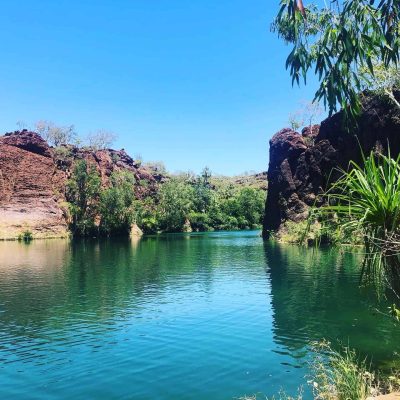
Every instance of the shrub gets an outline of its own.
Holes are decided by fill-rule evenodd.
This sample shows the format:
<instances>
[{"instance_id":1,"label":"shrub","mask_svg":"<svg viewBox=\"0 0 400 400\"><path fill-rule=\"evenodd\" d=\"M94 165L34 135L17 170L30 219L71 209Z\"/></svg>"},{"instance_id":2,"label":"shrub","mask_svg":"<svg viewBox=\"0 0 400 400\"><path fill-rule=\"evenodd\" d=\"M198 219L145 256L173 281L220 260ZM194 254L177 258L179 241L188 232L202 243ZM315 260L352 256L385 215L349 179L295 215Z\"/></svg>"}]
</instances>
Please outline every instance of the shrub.
<instances>
[{"instance_id":1,"label":"shrub","mask_svg":"<svg viewBox=\"0 0 400 400\"><path fill-rule=\"evenodd\" d=\"M286 243L316 245L324 244L337 245L358 245L363 244L363 239L361 233L358 231L354 231L340 225L335 218L326 218L326 216L321 216L322 218L318 219L318 210L311 210L308 220L299 222L287 221L283 224L279 233L275 234L275 238L279 241Z\"/></svg>"},{"instance_id":2,"label":"shrub","mask_svg":"<svg viewBox=\"0 0 400 400\"><path fill-rule=\"evenodd\" d=\"M74 125L66 126L64 127L55 125L52 121L38 121L35 125L37 132L49 143L54 146L58 147L64 144L69 144L75 140L77 136Z\"/></svg>"},{"instance_id":3,"label":"shrub","mask_svg":"<svg viewBox=\"0 0 400 400\"><path fill-rule=\"evenodd\" d=\"M169 181L162 186L159 193L159 203L157 207L157 213L159 220L161 230L172 232L181 232L185 223L186 219L192 208L193 194L193 188L181 180L174 178Z\"/></svg>"},{"instance_id":4,"label":"shrub","mask_svg":"<svg viewBox=\"0 0 400 400\"><path fill-rule=\"evenodd\" d=\"M25 230L25 231L18 235L18 241L31 242L29 241L33 240L33 235L31 231L27 230Z\"/></svg>"},{"instance_id":5,"label":"shrub","mask_svg":"<svg viewBox=\"0 0 400 400\"><path fill-rule=\"evenodd\" d=\"M73 235L84 236L97 233L97 229L95 221L98 211L98 201L100 194L100 176L94 166L89 166L85 160L80 160L75 165L71 178L67 181L66 195L70 210L71 220L70 225Z\"/></svg>"},{"instance_id":6,"label":"shrub","mask_svg":"<svg viewBox=\"0 0 400 400\"><path fill-rule=\"evenodd\" d=\"M363 271L364 277L393 282L400 282L400 266L398 257L400 246L400 156L396 159L380 154L371 153L369 157L363 159L364 165L360 166L353 162L350 163L350 172L342 171L342 178L332 185L327 194L328 204L314 212L328 222L336 220L336 224L340 224L342 228L350 232L361 232L366 249L366 254Z\"/></svg>"},{"instance_id":7,"label":"shrub","mask_svg":"<svg viewBox=\"0 0 400 400\"><path fill-rule=\"evenodd\" d=\"M87 140L88 144L91 149L96 151L97 150L106 149L112 146L112 145L115 141L117 139L117 135L110 131L100 129L96 131L91 133L87 136Z\"/></svg>"},{"instance_id":8,"label":"shrub","mask_svg":"<svg viewBox=\"0 0 400 400\"><path fill-rule=\"evenodd\" d=\"M207 231L212 230L211 221L209 217L206 213L191 212L188 217L189 220L192 228L195 231Z\"/></svg>"},{"instance_id":9,"label":"shrub","mask_svg":"<svg viewBox=\"0 0 400 400\"><path fill-rule=\"evenodd\" d=\"M378 393L376 376L369 372L367 366L365 358L360 360L353 349L345 347L340 351L333 350L328 342L313 343L313 349L315 355L311 365L313 373L310 383L312 384L314 398L318 399L335 400L346 400L350 399L359 400L365 400L368 396L373 395Z\"/></svg>"},{"instance_id":10,"label":"shrub","mask_svg":"<svg viewBox=\"0 0 400 400\"><path fill-rule=\"evenodd\" d=\"M100 219L100 232L107 235L118 234L128 234L134 219L134 204L135 196L134 192L135 178L130 172L122 171L120 172L115 172L110 176L111 186L100 193L100 199L99 209Z\"/></svg>"},{"instance_id":11,"label":"shrub","mask_svg":"<svg viewBox=\"0 0 400 400\"><path fill-rule=\"evenodd\" d=\"M329 342L323 341L310 344L313 352L313 356L310 362L310 374L308 383L311 387L314 400L364 400L368 398L374 398L382 394L392 393L399 390L400 381L399 375L395 373L390 376L380 379L377 374L369 370L366 359L361 359L357 356L356 352L348 347L341 347L340 350L334 350ZM272 396L271 400L301 400L303 391L301 387L296 397L288 396L282 389L277 398ZM245 396L240 400L256 400L259 396Z\"/></svg>"}]
</instances>

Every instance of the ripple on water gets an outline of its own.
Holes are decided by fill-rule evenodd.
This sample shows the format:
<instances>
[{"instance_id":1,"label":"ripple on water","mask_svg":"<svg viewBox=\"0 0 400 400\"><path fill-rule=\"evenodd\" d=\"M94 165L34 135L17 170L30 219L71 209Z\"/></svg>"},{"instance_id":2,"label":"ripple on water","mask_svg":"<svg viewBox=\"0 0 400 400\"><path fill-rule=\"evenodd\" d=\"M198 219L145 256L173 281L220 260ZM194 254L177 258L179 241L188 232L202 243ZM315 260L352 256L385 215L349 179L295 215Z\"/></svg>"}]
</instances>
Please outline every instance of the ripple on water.
<instances>
[{"instance_id":1,"label":"ripple on water","mask_svg":"<svg viewBox=\"0 0 400 400\"><path fill-rule=\"evenodd\" d=\"M226 399L254 393L274 394L284 385L292 394L305 381L310 341L328 338L349 343L360 351L373 354L375 363L384 363L391 359L394 343L400 343L399 330L380 314L370 310L385 307L358 289L358 255L332 251L307 249L263 243L257 231L204 234L176 235L144 238L134 246L129 241L69 242L64 241L34 242L28 246L17 243L0 243L0 396L16 399L34 398L81 399L93 398Z\"/></svg>"}]
</instances>

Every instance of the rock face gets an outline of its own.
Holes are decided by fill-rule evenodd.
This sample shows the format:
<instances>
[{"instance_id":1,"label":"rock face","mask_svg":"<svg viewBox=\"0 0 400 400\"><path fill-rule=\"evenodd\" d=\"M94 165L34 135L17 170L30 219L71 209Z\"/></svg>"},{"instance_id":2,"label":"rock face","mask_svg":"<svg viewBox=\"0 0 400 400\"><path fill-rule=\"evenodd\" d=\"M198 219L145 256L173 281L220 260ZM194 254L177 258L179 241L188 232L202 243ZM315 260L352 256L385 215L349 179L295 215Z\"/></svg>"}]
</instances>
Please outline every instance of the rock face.
<instances>
[{"instance_id":1,"label":"rock face","mask_svg":"<svg viewBox=\"0 0 400 400\"><path fill-rule=\"evenodd\" d=\"M14 238L26 230L31 231L34 236L49 237L67 235L67 226L65 217L57 195L60 182L64 180L63 173L57 170L51 155L51 149L40 136L32 132L25 131L21 133L17 132L0 137L0 239Z\"/></svg>"},{"instance_id":2,"label":"rock face","mask_svg":"<svg viewBox=\"0 0 400 400\"><path fill-rule=\"evenodd\" d=\"M397 156L400 152L400 110L384 98L365 94L363 98L363 112L359 119L358 127L353 134L344 129L342 112L340 112L325 120L319 126L303 129L302 134L295 132L290 129L284 129L274 135L270 141L270 159L268 173L268 192L263 230L263 236L268 237L271 232L278 231L284 222L289 221L299 222L306 218L310 206L321 205L321 198L317 196L323 193L340 175L339 168L348 169L350 159L358 163L362 163L362 153L368 155L373 149L387 152L389 147L392 156ZM400 100L400 92L395 96Z\"/></svg>"},{"instance_id":3,"label":"rock face","mask_svg":"<svg viewBox=\"0 0 400 400\"><path fill-rule=\"evenodd\" d=\"M79 159L85 159L97 168L101 176L103 186L107 186L112 172L118 170L127 170L133 173L138 184L135 188L138 197L147 196L156 191L159 183L163 180L163 176L155 172L142 167L137 163L123 150L103 150L93 151L82 149L72 146L65 146L55 149L49 146L37 133L24 130L11 133L0 136L0 239L14 239L20 234L27 230L31 231L36 238L53 237L64 237L68 235L67 212L65 201L65 185L72 172L75 161Z\"/></svg>"}]
</instances>

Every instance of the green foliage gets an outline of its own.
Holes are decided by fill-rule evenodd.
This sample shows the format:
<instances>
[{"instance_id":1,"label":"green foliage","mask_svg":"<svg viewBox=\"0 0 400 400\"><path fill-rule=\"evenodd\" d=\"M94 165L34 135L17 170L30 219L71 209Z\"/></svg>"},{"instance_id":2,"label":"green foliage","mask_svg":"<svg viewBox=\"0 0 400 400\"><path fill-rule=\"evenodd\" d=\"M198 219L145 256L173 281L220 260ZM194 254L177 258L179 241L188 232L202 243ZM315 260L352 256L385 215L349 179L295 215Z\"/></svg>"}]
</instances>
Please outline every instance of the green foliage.
<instances>
[{"instance_id":1,"label":"green foliage","mask_svg":"<svg viewBox=\"0 0 400 400\"><path fill-rule=\"evenodd\" d=\"M274 235L275 239L284 243L301 244L305 244L310 246L315 245L329 244L330 245L346 245L355 246L364 244L362 233L358 230L349 229L338 223L337 219L332 219L332 216L320 215L317 210L313 210L307 221L293 222L295 221L286 221L281 228L279 232Z\"/></svg>"},{"instance_id":2,"label":"green foliage","mask_svg":"<svg viewBox=\"0 0 400 400\"><path fill-rule=\"evenodd\" d=\"M251 188L243 188L238 192L237 197L236 210L234 210L234 214L238 219L241 228L254 228L258 227L262 219L264 208L264 193L258 190Z\"/></svg>"},{"instance_id":3,"label":"green foliage","mask_svg":"<svg viewBox=\"0 0 400 400\"><path fill-rule=\"evenodd\" d=\"M117 153L113 152L111 154L111 158L114 164L115 162L115 164L120 161L120 157Z\"/></svg>"},{"instance_id":4,"label":"green foliage","mask_svg":"<svg viewBox=\"0 0 400 400\"><path fill-rule=\"evenodd\" d=\"M276 239L284 243L302 244L306 242L317 242L320 236L320 227L315 224L311 224L309 225L307 221L295 222L291 221L287 221L283 226L280 232L276 235Z\"/></svg>"},{"instance_id":5,"label":"green foliage","mask_svg":"<svg viewBox=\"0 0 400 400\"><path fill-rule=\"evenodd\" d=\"M371 153L369 157L364 160L364 166L360 166L351 161L350 172L342 171L342 178L333 184L327 195L328 204L320 209L314 210L315 214L351 232L361 232L364 239L366 254L364 265L364 276L388 282L400 282L400 267L398 257L400 245L399 235L400 231L400 156L396 159L380 154Z\"/></svg>"},{"instance_id":6,"label":"green foliage","mask_svg":"<svg viewBox=\"0 0 400 400\"><path fill-rule=\"evenodd\" d=\"M27 243L28 243L33 240L33 235L31 231L27 230L25 230L25 231L18 235L17 241L23 241Z\"/></svg>"},{"instance_id":7,"label":"green foliage","mask_svg":"<svg viewBox=\"0 0 400 400\"><path fill-rule=\"evenodd\" d=\"M298 131L301 128L307 126L311 128L314 124L318 123L323 110L319 104L315 102L307 102L303 101L298 109L294 112L289 114L289 118L288 121L291 127L294 131Z\"/></svg>"},{"instance_id":8,"label":"green foliage","mask_svg":"<svg viewBox=\"0 0 400 400\"><path fill-rule=\"evenodd\" d=\"M183 174L173 177L163 184L155 198L146 197L142 200L138 200L135 206L138 226L146 233L163 231L168 232L181 232L186 228L189 221L192 230L197 231L222 230L231 230L255 228L259 228L262 222L265 200L265 191L261 189L233 183L229 178L219 178L213 181L210 171L206 168L199 177L192 174Z\"/></svg>"},{"instance_id":9,"label":"green foliage","mask_svg":"<svg viewBox=\"0 0 400 400\"><path fill-rule=\"evenodd\" d=\"M135 178L130 172L124 171L115 172L111 175L110 180L111 186L101 192L100 197L99 209L100 221L100 232L107 235L129 234L134 218L134 206L135 196L134 192Z\"/></svg>"},{"instance_id":10,"label":"green foliage","mask_svg":"<svg viewBox=\"0 0 400 400\"><path fill-rule=\"evenodd\" d=\"M358 359L355 351L345 346L342 351L333 350L331 346L326 342L314 344L315 357L312 364L313 374L312 384L314 397L315 399L338 400L346 400L350 399L359 400L364 400L371 395L376 394L377 390L375 387L376 383L375 376L367 370L366 359L362 360Z\"/></svg>"},{"instance_id":11,"label":"green foliage","mask_svg":"<svg viewBox=\"0 0 400 400\"><path fill-rule=\"evenodd\" d=\"M140 228L145 234L154 233L159 230L158 225L157 216L156 214L157 212L155 200L153 197L146 197L140 200L136 200L134 204L135 212L135 218L137 223Z\"/></svg>"},{"instance_id":12,"label":"green foliage","mask_svg":"<svg viewBox=\"0 0 400 400\"><path fill-rule=\"evenodd\" d=\"M160 230L171 232L182 232L186 219L190 212L193 205L194 191L193 187L189 185L185 182L177 178L173 178L161 186L159 193L159 203L157 209L157 213Z\"/></svg>"},{"instance_id":13,"label":"green foliage","mask_svg":"<svg viewBox=\"0 0 400 400\"><path fill-rule=\"evenodd\" d=\"M54 148L54 154L56 158L57 159L61 160L65 160L72 156L72 152L70 147L63 145L60 146Z\"/></svg>"},{"instance_id":14,"label":"green foliage","mask_svg":"<svg viewBox=\"0 0 400 400\"><path fill-rule=\"evenodd\" d=\"M71 229L73 234L79 236L84 236L93 234L97 231L95 220L98 213L98 201L100 194L100 176L94 166L89 166L85 160L81 160L76 163L71 177L67 183L67 187L66 196L69 203L71 216Z\"/></svg>"},{"instance_id":15,"label":"green foliage","mask_svg":"<svg viewBox=\"0 0 400 400\"><path fill-rule=\"evenodd\" d=\"M74 126L75 125L65 126L64 127L55 125L52 121L42 121L44 120L36 122L35 127L36 131L47 141L52 145L56 147L67 144L71 144L75 140L77 136Z\"/></svg>"},{"instance_id":16,"label":"green foliage","mask_svg":"<svg viewBox=\"0 0 400 400\"><path fill-rule=\"evenodd\" d=\"M163 162L159 161L143 163L141 159L141 166L142 164L145 169L148 169L154 172L162 175L166 175L167 173L166 168Z\"/></svg>"},{"instance_id":17,"label":"green foliage","mask_svg":"<svg viewBox=\"0 0 400 400\"><path fill-rule=\"evenodd\" d=\"M211 174L210 170L206 167L202 172L202 173L195 181L193 187L194 191L193 202L193 209L200 213L206 213L209 209L213 201L214 194L211 189L210 182Z\"/></svg>"},{"instance_id":18,"label":"green foliage","mask_svg":"<svg viewBox=\"0 0 400 400\"><path fill-rule=\"evenodd\" d=\"M314 400L364 400L368 398L374 398L379 395L392 393L399 390L400 382L398 373L393 373L389 376L381 377L376 373L370 371L366 359L360 359L356 352L352 349L348 347L342 347L338 350L334 349L330 343L326 341L312 343L311 346L313 356L310 362L310 373L308 383L311 387ZM301 400L303 391L301 387L296 397L288 396L282 389L277 397L272 397L271 400ZM268 398L254 395L242 397L241 400L254 400L264 398L268 400Z\"/></svg>"},{"instance_id":19,"label":"green foliage","mask_svg":"<svg viewBox=\"0 0 400 400\"><path fill-rule=\"evenodd\" d=\"M75 165L72 175L67 184L67 198L71 215L71 227L72 233L76 236L129 234L131 226L134 220L134 208L135 196L134 191L135 179L133 175L127 171L115 172L110 176L110 187L101 190L101 182L99 174L94 166L89 166L85 160L80 160Z\"/></svg>"},{"instance_id":20,"label":"green foliage","mask_svg":"<svg viewBox=\"0 0 400 400\"><path fill-rule=\"evenodd\" d=\"M158 192L136 199L134 190L136 183L134 176L127 172L114 172L110 178L110 187L101 189L99 176L95 168L87 165L85 160L76 163L73 173L67 185L67 198L71 215L71 229L74 235L108 235L128 234L134 221L144 233L197 231L250 229L259 228L262 222L265 199L265 190L240 184L234 184L230 180L219 178L217 184L212 183L211 172L207 168L197 177L189 173L171 177L160 186ZM145 186L140 181L140 187Z\"/></svg>"},{"instance_id":21,"label":"green foliage","mask_svg":"<svg viewBox=\"0 0 400 400\"><path fill-rule=\"evenodd\" d=\"M210 217L207 213L201 212L190 212L188 216L188 220L190 221L191 226L194 231L210 231L214 229L213 226L212 221Z\"/></svg>"},{"instance_id":22,"label":"green foliage","mask_svg":"<svg viewBox=\"0 0 400 400\"><path fill-rule=\"evenodd\" d=\"M111 147L117 138L117 135L110 131L104 130L105 129L101 129L94 132L89 133L87 137L88 147L95 151L103 149L106 149Z\"/></svg>"},{"instance_id":23,"label":"green foliage","mask_svg":"<svg viewBox=\"0 0 400 400\"><path fill-rule=\"evenodd\" d=\"M361 109L358 92L365 88L364 70L368 70L371 76L376 76L372 59L380 60L385 69L398 66L400 54L400 0L381 1L369 0L334 0L322 7L311 5L304 7L301 0L280 0L281 8L275 20L272 25L272 29L287 43L293 46L285 65L290 71L292 82L299 84L302 78L306 84L307 75L312 71L317 75L320 85L315 95L315 100L322 100L331 114L340 107L344 110L346 116L354 122Z\"/></svg>"}]
</instances>

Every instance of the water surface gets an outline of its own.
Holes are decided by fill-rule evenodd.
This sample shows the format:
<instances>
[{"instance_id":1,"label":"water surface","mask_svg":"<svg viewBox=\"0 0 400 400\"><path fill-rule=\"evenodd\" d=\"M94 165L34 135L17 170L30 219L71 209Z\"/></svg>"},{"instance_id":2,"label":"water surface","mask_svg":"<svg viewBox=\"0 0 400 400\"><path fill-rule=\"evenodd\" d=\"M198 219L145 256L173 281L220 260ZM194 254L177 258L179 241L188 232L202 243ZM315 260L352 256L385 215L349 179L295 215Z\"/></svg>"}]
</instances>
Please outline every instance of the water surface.
<instances>
[{"instance_id":1,"label":"water surface","mask_svg":"<svg viewBox=\"0 0 400 400\"><path fill-rule=\"evenodd\" d=\"M68 242L59 240L33 242L29 244L0 242L0 398L32 399L230 399L253 393L274 394L283 386L292 393L307 380L310 341L324 338L349 344L363 354L372 354L374 365L386 367L395 358L394 353L400 346L399 328L385 315L387 303L378 304L372 292L358 286L360 255L336 250L318 250L264 243L257 232L226 232L220 233L170 235L144 238L138 241L118 240Z\"/></svg>"}]
</instances>

